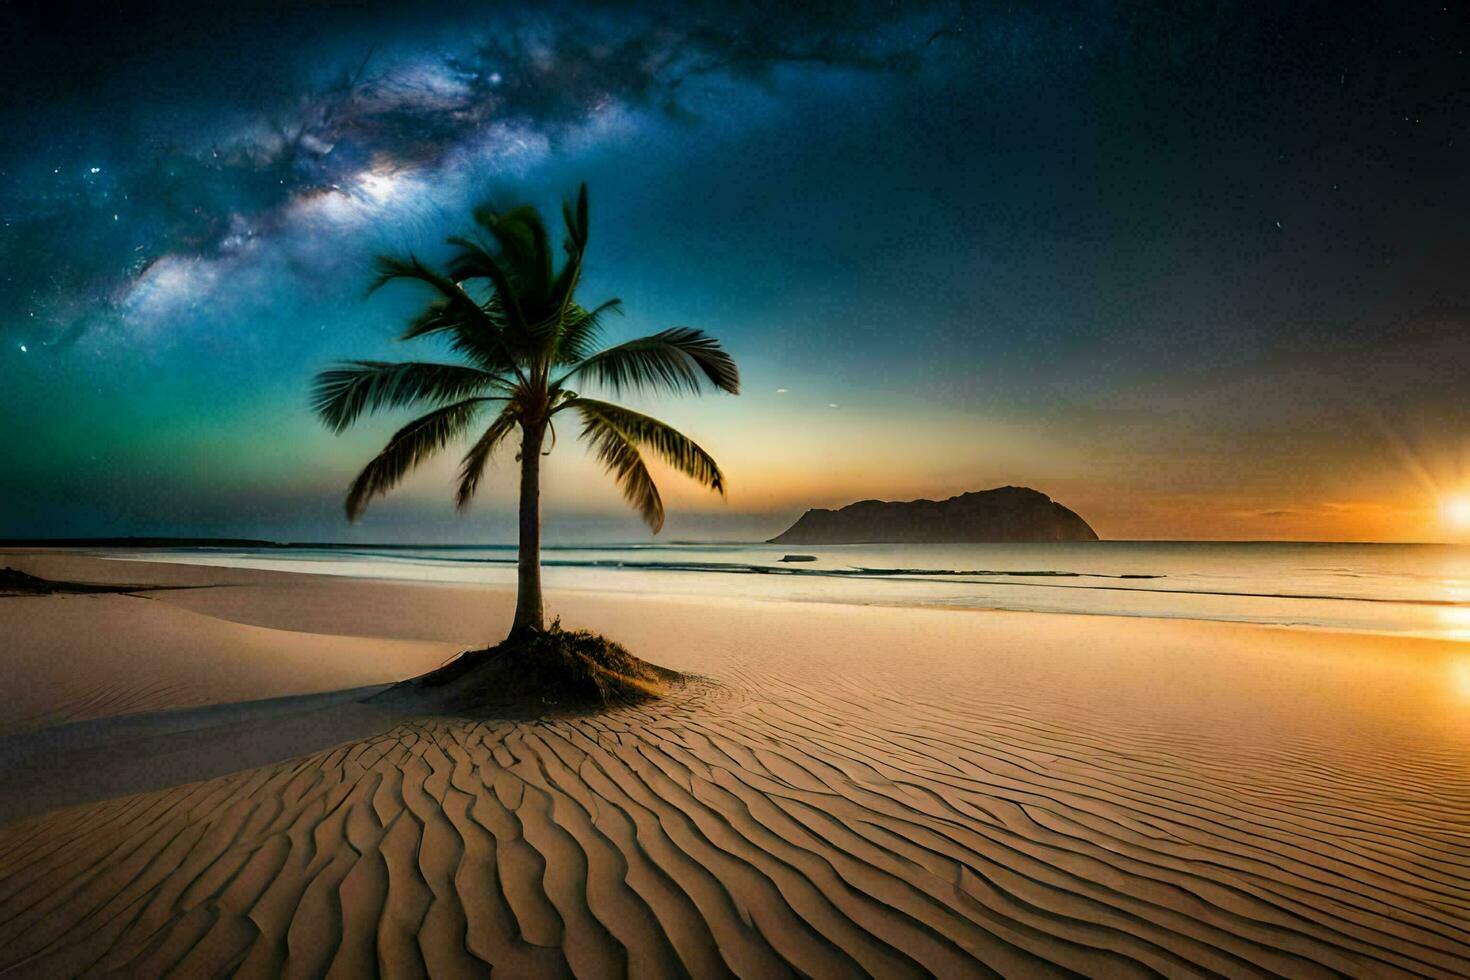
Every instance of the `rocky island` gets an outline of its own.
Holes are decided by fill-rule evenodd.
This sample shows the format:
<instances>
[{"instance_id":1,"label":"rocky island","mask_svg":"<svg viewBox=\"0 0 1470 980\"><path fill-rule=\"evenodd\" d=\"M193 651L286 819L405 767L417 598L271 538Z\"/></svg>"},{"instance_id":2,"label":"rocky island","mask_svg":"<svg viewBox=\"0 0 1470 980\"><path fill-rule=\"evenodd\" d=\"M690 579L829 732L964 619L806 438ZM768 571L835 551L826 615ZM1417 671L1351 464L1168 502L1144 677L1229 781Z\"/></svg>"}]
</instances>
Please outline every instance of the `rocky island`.
<instances>
[{"instance_id":1,"label":"rocky island","mask_svg":"<svg viewBox=\"0 0 1470 980\"><path fill-rule=\"evenodd\" d=\"M1096 541L1099 535L1078 514L1032 488L1010 486L961 494L942 501L923 499L904 502L865 500L835 510L809 509L796 523L768 543L783 544L1022 542Z\"/></svg>"}]
</instances>

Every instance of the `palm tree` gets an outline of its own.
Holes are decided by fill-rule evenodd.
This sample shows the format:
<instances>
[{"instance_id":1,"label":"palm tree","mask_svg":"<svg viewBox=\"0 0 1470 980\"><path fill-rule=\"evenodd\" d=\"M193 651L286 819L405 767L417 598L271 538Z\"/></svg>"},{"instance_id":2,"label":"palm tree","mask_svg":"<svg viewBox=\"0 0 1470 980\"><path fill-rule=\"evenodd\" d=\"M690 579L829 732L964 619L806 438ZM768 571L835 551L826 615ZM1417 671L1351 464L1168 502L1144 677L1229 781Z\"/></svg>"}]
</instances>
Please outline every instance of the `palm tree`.
<instances>
[{"instance_id":1,"label":"palm tree","mask_svg":"<svg viewBox=\"0 0 1470 980\"><path fill-rule=\"evenodd\" d=\"M579 419L582 436L655 534L664 524L664 503L643 459L646 451L721 495L726 481L714 459L694 441L661 421L607 401L584 397L570 386L602 385L615 395L626 390L700 392L710 387L738 394L738 368L717 340L696 329L679 327L597 350L601 321L621 306L615 298L590 309L575 301L589 231L586 185L581 186L575 205L563 203L566 258L557 266L545 224L536 209L524 205L501 213L485 205L473 211L474 234L447 239L454 252L441 273L414 257L381 257L370 293L392 280L412 280L430 288L434 296L399 339L442 338L462 363L349 361L318 374L313 391L313 408L328 427L339 434L365 413L411 406L430 409L397 431L352 483L345 500L348 519L357 520L371 499L390 490L420 463L473 430L496 407L460 462L457 503L462 510L473 498L490 457L519 429L520 496L517 603L511 633L544 629L540 565L540 464L547 433L554 448L557 417L571 411Z\"/></svg>"}]
</instances>

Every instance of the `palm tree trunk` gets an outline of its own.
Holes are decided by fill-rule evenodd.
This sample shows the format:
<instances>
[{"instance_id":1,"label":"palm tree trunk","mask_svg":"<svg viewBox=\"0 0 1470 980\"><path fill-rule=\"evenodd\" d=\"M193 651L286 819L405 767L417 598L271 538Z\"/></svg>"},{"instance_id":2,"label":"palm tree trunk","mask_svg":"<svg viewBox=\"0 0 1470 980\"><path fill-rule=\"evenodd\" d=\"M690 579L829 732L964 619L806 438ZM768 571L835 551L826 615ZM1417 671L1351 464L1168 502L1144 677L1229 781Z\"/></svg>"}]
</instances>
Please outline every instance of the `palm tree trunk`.
<instances>
[{"instance_id":1,"label":"palm tree trunk","mask_svg":"<svg viewBox=\"0 0 1470 980\"><path fill-rule=\"evenodd\" d=\"M539 630L545 628L540 570L540 533L539 498L541 454L544 425L523 425L519 511L518 590L516 609L511 630L512 634L528 629Z\"/></svg>"}]
</instances>

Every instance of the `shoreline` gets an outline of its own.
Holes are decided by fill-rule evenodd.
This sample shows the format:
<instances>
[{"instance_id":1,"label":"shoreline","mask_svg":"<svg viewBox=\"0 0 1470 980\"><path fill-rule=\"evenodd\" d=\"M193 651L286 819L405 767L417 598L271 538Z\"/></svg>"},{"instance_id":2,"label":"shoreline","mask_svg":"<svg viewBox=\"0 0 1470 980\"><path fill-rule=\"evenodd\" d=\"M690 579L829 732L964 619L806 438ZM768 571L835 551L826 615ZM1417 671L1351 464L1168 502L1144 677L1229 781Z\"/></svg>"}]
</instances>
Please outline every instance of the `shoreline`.
<instances>
[{"instance_id":1,"label":"shoreline","mask_svg":"<svg viewBox=\"0 0 1470 980\"><path fill-rule=\"evenodd\" d=\"M764 603L980 612L995 612L1232 624L1321 632L1428 640L1463 639L1460 620L1432 629L1379 628L1293 619L1261 613L1134 611L1123 609L1054 609L1009 605L965 604L940 598L907 602L883 598L826 597L806 595L749 595L738 599ZM1181 597L1223 601L1256 599L1350 604L1444 611L1447 616L1463 610L1470 614L1470 600L1182 589L1151 589L1104 585L1075 586L1035 581L960 580L917 575L887 578L891 581L952 585L964 584L1073 591L1080 593L1115 592L1132 596ZM361 574L313 570L307 561L282 561L286 567L265 567L247 562L219 562L138 555L115 555L83 550L75 552L9 552L43 558L47 553L156 566L181 566L329 577L354 581L407 583L492 589L514 589L513 567L485 566L507 571L507 582L496 582L466 578ZM669 599L690 598L704 601L725 598L714 592L552 585L548 589L563 594L650 596ZM734 574L724 570L623 566L608 567L609 572ZM819 580L865 580L867 576L837 572L779 572L770 573L795 579L802 575ZM601 566L550 563L547 567L599 572ZM1466 626L1470 626L1470 615L1464 616ZM1089 573L1068 573L1096 577Z\"/></svg>"}]
</instances>

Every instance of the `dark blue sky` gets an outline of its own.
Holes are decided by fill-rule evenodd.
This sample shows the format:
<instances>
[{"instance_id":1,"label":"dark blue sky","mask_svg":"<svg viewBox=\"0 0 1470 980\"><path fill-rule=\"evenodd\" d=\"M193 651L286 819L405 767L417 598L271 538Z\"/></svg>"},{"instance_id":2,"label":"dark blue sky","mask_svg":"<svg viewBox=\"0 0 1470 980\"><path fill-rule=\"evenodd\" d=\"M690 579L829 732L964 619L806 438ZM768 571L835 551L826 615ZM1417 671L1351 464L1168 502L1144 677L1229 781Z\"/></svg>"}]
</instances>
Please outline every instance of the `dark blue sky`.
<instances>
[{"instance_id":1,"label":"dark blue sky","mask_svg":"<svg viewBox=\"0 0 1470 980\"><path fill-rule=\"evenodd\" d=\"M549 208L584 179L593 198L588 299L620 295L630 311L618 334L693 323L723 338L746 374L741 398L660 402L656 410L716 452L732 481L725 504L671 482L668 537L772 533L806 507L869 497L939 496L1008 482L1034 485L1080 510L1107 537L1441 538L1440 500L1470 489L1470 330L1467 23L1464 8L1428 4L1356 9L1342 4L1026 5L942 3L743 6L565 5L531 14L401 5L220 13L182 4L87 16L60 3L22 8L5 42L0 187L0 417L9 433L0 480L0 536L177 533L328 539L508 540L511 481L502 477L468 518L452 514L446 462L348 528L339 515L342 489L394 420L336 439L312 421L306 395L311 374L334 358L414 356L391 340L417 299L406 288L363 298L374 252L412 249L431 257L479 199L529 200ZM614 490L568 441L551 462L547 525L551 537L642 537Z\"/></svg>"}]
</instances>

